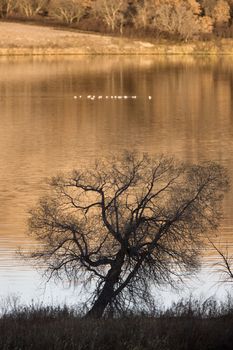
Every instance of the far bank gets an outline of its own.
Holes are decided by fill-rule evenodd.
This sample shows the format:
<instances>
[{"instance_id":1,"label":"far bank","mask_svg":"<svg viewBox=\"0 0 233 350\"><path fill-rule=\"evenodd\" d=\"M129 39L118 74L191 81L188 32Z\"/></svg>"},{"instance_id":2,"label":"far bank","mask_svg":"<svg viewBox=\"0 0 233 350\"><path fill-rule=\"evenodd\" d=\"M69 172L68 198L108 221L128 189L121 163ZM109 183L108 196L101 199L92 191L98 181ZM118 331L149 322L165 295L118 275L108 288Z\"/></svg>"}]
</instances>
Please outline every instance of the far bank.
<instances>
[{"instance_id":1,"label":"far bank","mask_svg":"<svg viewBox=\"0 0 233 350\"><path fill-rule=\"evenodd\" d=\"M187 43L183 42L156 41L148 41L118 37L106 36L97 34L80 32L73 30L66 30L63 28L49 27L37 25L5 22L0 22L0 55L93 55L233 55L233 39L224 39L212 41L196 41Z\"/></svg>"}]
</instances>

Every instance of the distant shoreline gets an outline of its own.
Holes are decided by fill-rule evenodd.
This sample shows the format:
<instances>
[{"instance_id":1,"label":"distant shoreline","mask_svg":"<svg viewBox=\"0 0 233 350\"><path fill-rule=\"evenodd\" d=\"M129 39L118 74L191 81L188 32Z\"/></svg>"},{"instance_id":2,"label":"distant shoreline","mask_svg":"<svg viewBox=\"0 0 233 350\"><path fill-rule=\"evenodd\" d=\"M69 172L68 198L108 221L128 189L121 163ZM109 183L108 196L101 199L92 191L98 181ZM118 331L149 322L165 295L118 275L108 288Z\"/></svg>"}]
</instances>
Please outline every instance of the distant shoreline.
<instances>
[{"instance_id":1,"label":"distant shoreline","mask_svg":"<svg viewBox=\"0 0 233 350\"><path fill-rule=\"evenodd\" d=\"M45 26L25 24L10 22L0 22L0 56L14 56L37 55L201 55L205 56L212 55L233 55L233 39L224 39L213 41L209 41L203 42L199 41L184 43L175 43L166 41L156 42L118 37L105 36L100 34L84 33L72 30L68 31L63 28L49 27Z\"/></svg>"}]
</instances>

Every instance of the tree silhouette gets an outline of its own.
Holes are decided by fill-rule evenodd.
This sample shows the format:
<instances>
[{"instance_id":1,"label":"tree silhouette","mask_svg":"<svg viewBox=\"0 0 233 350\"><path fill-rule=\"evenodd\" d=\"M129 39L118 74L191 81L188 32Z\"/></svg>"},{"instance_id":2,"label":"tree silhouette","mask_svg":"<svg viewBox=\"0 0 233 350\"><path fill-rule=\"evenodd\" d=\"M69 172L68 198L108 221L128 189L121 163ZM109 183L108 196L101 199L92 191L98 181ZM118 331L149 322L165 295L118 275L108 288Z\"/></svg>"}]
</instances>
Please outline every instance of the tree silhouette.
<instances>
[{"instance_id":1,"label":"tree silhouette","mask_svg":"<svg viewBox=\"0 0 233 350\"><path fill-rule=\"evenodd\" d=\"M213 264L216 269L216 272L219 273L220 277L219 284L226 283L232 283L233 281L233 255L229 253L229 247L227 243L225 249L221 249L221 247L217 247L211 240L209 240L214 250L218 255L220 259L218 260Z\"/></svg>"},{"instance_id":2,"label":"tree silhouette","mask_svg":"<svg viewBox=\"0 0 233 350\"><path fill-rule=\"evenodd\" d=\"M62 175L52 178L50 183L51 191L46 197L42 198L36 208L32 210L29 223L30 233L41 243L39 250L32 253L30 257L41 261L46 265L49 276L64 278L82 283L90 283L95 286L88 315L94 317L101 317L108 308L119 309L150 297L152 284L173 283L175 276L183 276L194 271L199 265L199 251L202 246L203 238L208 231L217 228L221 214L221 203L228 186L228 182L225 170L219 164L209 163L198 165L182 164L174 159L162 156L157 159L146 155L141 156L126 152L122 156L96 162L93 167L83 170L74 170L70 175Z\"/></svg>"}]
</instances>

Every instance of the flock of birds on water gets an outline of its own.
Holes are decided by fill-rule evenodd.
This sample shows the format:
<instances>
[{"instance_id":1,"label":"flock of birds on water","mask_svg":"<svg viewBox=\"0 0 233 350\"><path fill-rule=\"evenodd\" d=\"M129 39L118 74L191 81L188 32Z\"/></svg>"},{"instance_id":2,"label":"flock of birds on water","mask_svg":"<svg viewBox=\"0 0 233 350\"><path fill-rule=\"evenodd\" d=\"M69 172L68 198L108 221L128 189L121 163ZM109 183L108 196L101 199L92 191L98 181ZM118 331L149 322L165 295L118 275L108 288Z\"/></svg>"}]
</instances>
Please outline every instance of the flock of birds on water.
<instances>
[{"instance_id":1,"label":"flock of birds on water","mask_svg":"<svg viewBox=\"0 0 233 350\"><path fill-rule=\"evenodd\" d=\"M89 95L85 96L79 95L81 96L74 95L74 99L82 99L97 100L101 100L106 99L106 100L110 99L115 100L123 100L132 99L136 99L139 97L135 95L132 96L124 95L125 96L119 95L112 95L108 96L97 95L99 96L93 95ZM148 100L152 100L152 96L148 96Z\"/></svg>"}]
</instances>

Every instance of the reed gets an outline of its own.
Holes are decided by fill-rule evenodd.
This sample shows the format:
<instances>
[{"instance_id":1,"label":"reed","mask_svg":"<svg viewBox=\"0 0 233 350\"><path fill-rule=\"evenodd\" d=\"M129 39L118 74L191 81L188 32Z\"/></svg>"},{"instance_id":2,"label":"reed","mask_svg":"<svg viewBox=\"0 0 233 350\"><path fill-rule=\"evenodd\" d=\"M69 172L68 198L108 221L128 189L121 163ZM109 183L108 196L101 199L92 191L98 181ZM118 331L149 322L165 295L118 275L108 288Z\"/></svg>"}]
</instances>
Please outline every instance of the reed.
<instances>
[{"instance_id":1,"label":"reed","mask_svg":"<svg viewBox=\"0 0 233 350\"><path fill-rule=\"evenodd\" d=\"M22 306L14 304L7 308L2 308L2 314L0 320L0 350L49 349L109 350L156 350L207 350L232 349L233 339L233 302L230 297L224 302L218 302L212 298L203 302L194 299L182 300L165 309L161 308L148 314L128 312L114 317L108 317L98 320L83 318L81 311L65 306L54 307L39 305Z\"/></svg>"}]
</instances>

